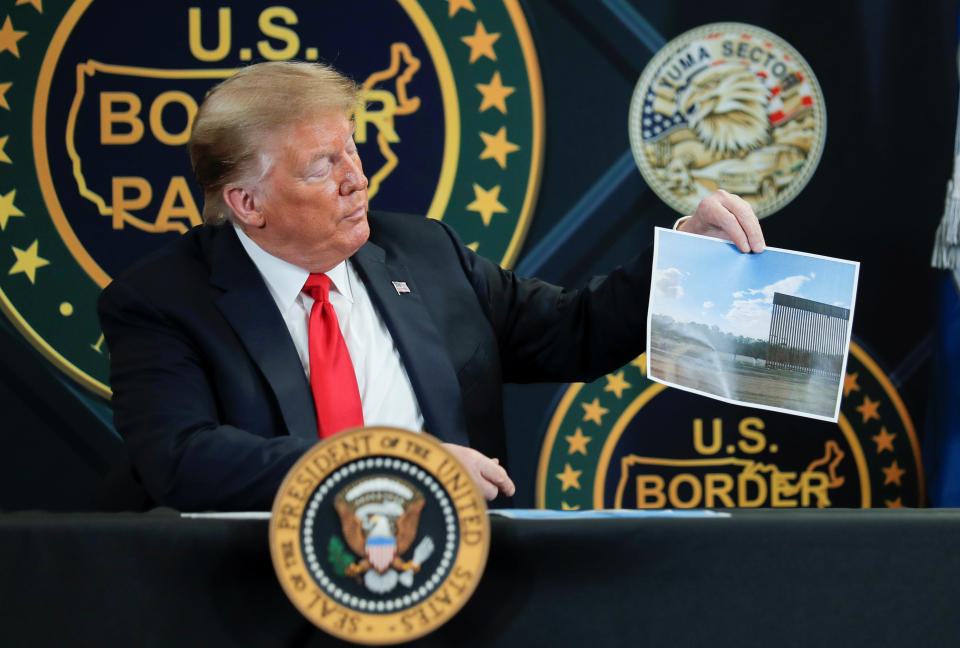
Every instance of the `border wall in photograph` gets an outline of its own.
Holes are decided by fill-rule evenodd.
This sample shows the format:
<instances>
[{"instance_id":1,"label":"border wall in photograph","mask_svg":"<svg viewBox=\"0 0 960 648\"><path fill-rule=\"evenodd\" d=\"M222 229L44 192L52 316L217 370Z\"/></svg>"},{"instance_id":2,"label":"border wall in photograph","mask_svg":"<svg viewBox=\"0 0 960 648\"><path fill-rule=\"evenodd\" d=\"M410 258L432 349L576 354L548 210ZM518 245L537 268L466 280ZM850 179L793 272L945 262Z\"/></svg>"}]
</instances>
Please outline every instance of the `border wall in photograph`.
<instances>
[{"instance_id":1,"label":"border wall in photograph","mask_svg":"<svg viewBox=\"0 0 960 648\"><path fill-rule=\"evenodd\" d=\"M767 367L838 377L841 371L850 311L840 307L781 293L774 293L773 304L768 340Z\"/></svg>"}]
</instances>

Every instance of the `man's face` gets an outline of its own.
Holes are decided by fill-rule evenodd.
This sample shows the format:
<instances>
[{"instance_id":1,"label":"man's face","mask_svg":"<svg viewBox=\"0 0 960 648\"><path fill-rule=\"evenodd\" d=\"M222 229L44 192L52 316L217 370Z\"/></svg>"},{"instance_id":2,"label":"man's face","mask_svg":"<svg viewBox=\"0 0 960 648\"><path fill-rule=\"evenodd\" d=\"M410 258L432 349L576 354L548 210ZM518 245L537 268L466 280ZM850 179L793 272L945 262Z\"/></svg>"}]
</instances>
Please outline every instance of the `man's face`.
<instances>
[{"instance_id":1,"label":"man's face","mask_svg":"<svg viewBox=\"0 0 960 648\"><path fill-rule=\"evenodd\" d=\"M343 113L333 112L295 124L266 139L263 149L270 165L255 190L258 208L264 225L247 233L268 252L312 272L325 272L350 256L365 243L369 235L367 219L367 182L353 138L354 125Z\"/></svg>"}]
</instances>

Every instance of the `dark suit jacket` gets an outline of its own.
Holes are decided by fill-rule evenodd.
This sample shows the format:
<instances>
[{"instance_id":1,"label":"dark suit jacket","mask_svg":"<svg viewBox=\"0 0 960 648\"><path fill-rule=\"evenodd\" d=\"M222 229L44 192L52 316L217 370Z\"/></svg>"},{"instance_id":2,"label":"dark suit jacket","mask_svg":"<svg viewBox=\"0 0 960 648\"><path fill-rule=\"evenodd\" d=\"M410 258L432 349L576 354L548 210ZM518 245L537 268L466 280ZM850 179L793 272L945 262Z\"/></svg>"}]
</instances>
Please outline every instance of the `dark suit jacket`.
<instances>
[{"instance_id":1,"label":"dark suit jacket","mask_svg":"<svg viewBox=\"0 0 960 648\"><path fill-rule=\"evenodd\" d=\"M111 381L116 427L126 443L137 476L154 503L185 510L268 509L286 471L317 439L313 398L288 331L263 280L230 226L201 226L121 274L102 293L98 309L111 356ZM569 291L535 280L518 278L463 246L444 224L420 217L370 213L371 238L351 259L396 343L418 399L428 432L444 441L468 445L489 456L506 457L501 384L515 382L591 380L625 363L643 349L651 262L649 254L578 291ZM391 282L404 280L412 292L399 295Z\"/></svg>"}]
</instances>

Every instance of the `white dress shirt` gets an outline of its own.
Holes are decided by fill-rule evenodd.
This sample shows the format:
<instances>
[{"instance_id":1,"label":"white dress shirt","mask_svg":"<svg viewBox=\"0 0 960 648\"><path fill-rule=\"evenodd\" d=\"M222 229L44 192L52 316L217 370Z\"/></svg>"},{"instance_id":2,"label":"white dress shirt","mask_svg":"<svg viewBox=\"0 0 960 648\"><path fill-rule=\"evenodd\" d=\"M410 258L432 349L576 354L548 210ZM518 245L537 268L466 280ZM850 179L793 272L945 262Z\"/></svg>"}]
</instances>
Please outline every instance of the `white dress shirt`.
<instances>
[{"instance_id":1,"label":"white dress shirt","mask_svg":"<svg viewBox=\"0 0 960 648\"><path fill-rule=\"evenodd\" d=\"M412 386L390 332L374 306L362 281L349 261L344 261L325 274L331 279L329 299L334 308L355 372L360 394L365 425L385 425L420 431L423 426L423 418ZM314 300L301 290L310 272L270 254L261 248L234 223L234 228L243 247L261 274L286 324L308 379L309 373L308 320Z\"/></svg>"}]
</instances>

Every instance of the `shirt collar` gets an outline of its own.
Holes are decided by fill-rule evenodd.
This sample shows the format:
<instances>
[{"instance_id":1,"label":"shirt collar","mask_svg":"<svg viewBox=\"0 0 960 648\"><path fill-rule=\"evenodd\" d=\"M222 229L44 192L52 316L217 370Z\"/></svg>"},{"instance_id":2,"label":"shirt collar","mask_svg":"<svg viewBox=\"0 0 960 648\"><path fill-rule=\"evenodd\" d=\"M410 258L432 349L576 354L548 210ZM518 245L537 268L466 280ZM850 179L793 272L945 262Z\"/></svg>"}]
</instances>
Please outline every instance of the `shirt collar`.
<instances>
[{"instance_id":1,"label":"shirt collar","mask_svg":"<svg viewBox=\"0 0 960 648\"><path fill-rule=\"evenodd\" d=\"M263 277L273 298L284 311L290 307L298 297L310 272L271 254L264 250L247 235L243 231L237 224L232 225L243 247ZM353 298L345 260L324 274L331 278L332 288L339 292L352 304Z\"/></svg>"}]
</instances>

